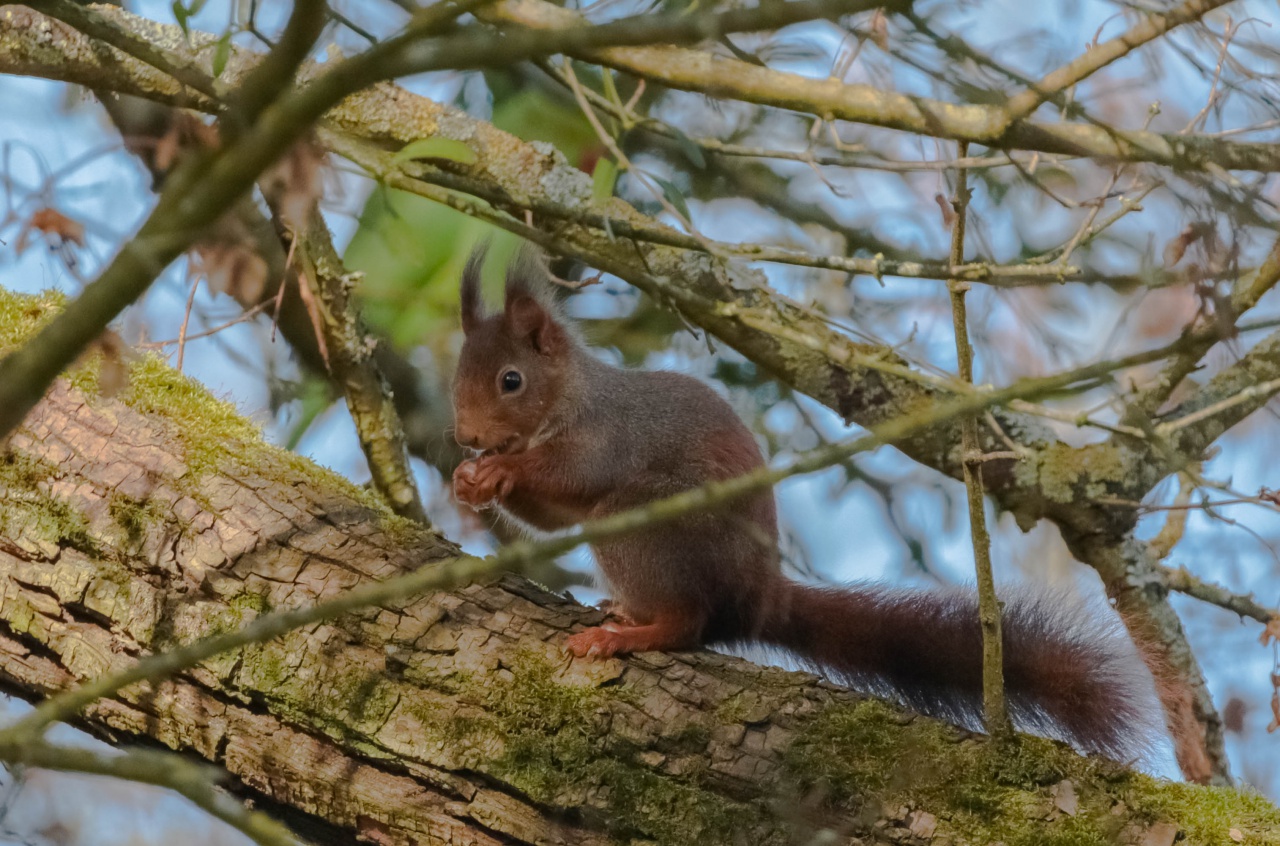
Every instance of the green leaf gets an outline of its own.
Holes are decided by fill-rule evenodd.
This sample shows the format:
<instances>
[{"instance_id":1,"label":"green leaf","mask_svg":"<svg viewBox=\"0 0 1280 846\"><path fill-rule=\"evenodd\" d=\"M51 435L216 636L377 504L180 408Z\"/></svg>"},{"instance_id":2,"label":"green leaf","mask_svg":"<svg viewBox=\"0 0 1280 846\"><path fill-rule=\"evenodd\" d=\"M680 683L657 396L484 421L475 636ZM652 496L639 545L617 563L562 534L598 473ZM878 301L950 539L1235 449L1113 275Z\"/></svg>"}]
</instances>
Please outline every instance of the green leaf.
<instances>
[{"instance_id":1,"label":"green leaf","mask_svg":"<svg viewBox=\"0 0 1280 846\"><path fill-rule=\"evenodd\" d=\"M602 157L597 160L593 173L593 200L597 202L604 202L613 196L618 173L617 166L609 159Z\"/></svg>"},{"instance_id":2,"label":"green leaf","mask_svg":"<svg viewBox=\"0 0 1280 846\"><path fill-rule=\"evenodd\" d=\"M227 30L216 42L214 54L212 60L212 72L215 79L219 77L225 69L227 63L229 59L231 50L231 31Z\"/></svg>"},{"instance_id":3,"label":"green leaf","mask_svg":"<svg viewBox=\"0 0 1280 846\"><path fill-rule=\"evenodd\" d=\"M679 188L669 181L650 174L649 176L661 187L663 195L667 200L683 217L686 222L692 223L692 217L684 197Z\"/></svg>"},{"instance_id":4,"label":"green leaf","mask_svg":"<svg viewBox=\"0 0 1280 846\"><path fill-rule=\"evenodd\" d=\"M602 85L606 98L610 100L614 105L621 107L623 104L615 85L610 68L601 67L602 79Z\"/></svg>"},{"instance_id":5,"label":"green leaf","mask_svg":"<svg viewBox=\"0 0 1280 846\"><path fill-rule=\"evenodd\" d=\"M418 140L409 143L393 156L392 163L397 164L416 159L430 159L454 161L464 164L474 164L478 159L476 152L463 142L438 136Z\"/></svg>"},{"instance_id":6,"label":"green leaf","mask_svg":"<svg viewBox=\"0 0 1280 846\"><path fill-rule=\"evenodd\" d=\"M190 16L190 11L182 4L181 0L174 0L171 7L177 23L185 36L189 37L188 20Z\"/></svg>"},{"instance_id":7,"label":"green leaf","mask_svg":"<svg viewBox=\"0 0 1280 846\"><path fill-rule=\"evenodd\" d=\"M184 35L189 38L189 19L199 13L208 0L194 0L189 4L185 5L179 0L174 0L171 7L176 20Z\"/></svg>"},{"instance_id":8,"label":"green leaf","mask_svg":"<svg viewBox=\"0 0 1280 846\"><path fill-rule=\"evenodd\" d=\"M457 324L458 302L458 281L473 244L486 238L493 241L483 276L490 292L502 290L504 263L515 252L520 239L489 224L431 200L379 186L370 194L360 217L359 225L345 252L344 261L348 268L365 274L359 288L362 316L381 335L403 350L424 345L443 358L451 357L450 347Z\"/></svg>"},{"instance_id":9,"label":"green leaf","mask_svg":"<svg viewBox=\"0 0 1280 846\"><path fill-rule=\"evenodd\" d=\"M674 131L673 139L682 152L697 169L702 170L706 169L706 161L702 147L689 138L679 130L673 127Z\"/></svg>"},{"instance_id":10,"label":"green leaf","mask_svg":"<svg viewBox=\"0 0 1280 846\"><path fill-rule=\"evenodd\" d=\"M568 106L536 88L525 88L513 94L495 94L492 124L498 128L511 133L527 141L545 141L554 144L572 163L581 164L588 153L598 148L600 142L594 130L576 105Z\"/></svg>"}]
</instances>

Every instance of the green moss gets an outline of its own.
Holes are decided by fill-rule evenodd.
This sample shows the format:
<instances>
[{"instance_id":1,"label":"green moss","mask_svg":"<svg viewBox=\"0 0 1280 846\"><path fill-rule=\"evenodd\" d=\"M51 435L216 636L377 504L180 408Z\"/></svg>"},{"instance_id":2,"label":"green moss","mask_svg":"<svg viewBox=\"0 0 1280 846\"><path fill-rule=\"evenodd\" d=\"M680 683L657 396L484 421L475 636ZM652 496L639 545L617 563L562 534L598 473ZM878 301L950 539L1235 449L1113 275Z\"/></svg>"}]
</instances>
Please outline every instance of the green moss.
<instances>
[{"instance_id":1,"label":"green moss","mask_svg":"<svg viewBox=\"0 0 1280 846\"><path fill-rule=\"evenodd\" d=\"M247 590L233 597L228 604L242 616L251 619L260 615L269 613L274 609L266 595Z\"/></svg>"},{"instance_id":2,"label":"green moss","mask_svg":"<svg viewBox=\"0 0 1280 846\"><path fill-rule=\"evenodd\" d=\"M66 298L61 292L49 290L36 295L15 294L0 287L0 354L9 352L19 346L47 324L65 306Z\"/></svg>"},{"instance_id":3,"label":"green moss","mask_svg":"<svg viewBox=\"0 0 1280 846\"><path fill-rule=\"evenodd\" d=\"M258 427L244 418L231 404L213 396L205 387L170 367L162 357L151 353L134 358L129 367L128 383L115 398L139 412L166 418L185 448L183 457L191 471L191 483L199 480L204 474L237 466L274 467L291 470L316 482L317 487L337 491L378 513L384 529L409 539L420 540L421 526L393 516L376 494L293 453L267 445ZM67 299L60 292L49 291L36 295L17 294L0 288L0 354L10 351L29 339L61 310ZM91 397L97 393L101 358L95 354L65 374L72 387Z\"/></svg>"},{"instance_id":4,"label":"green moss","mask_svg":"<svg viewBox=\"0 0 1280 846\"><path fill-rule=\"evenodd\" d=\"M91 535L87 519L64 500L49 493L49 481L57 477L58 469L50 463L17 450L11 449L0 455L0 535L12 538L30 548L38 549L42 554L55 554L58 546L66 545L89 554L98 554L98 544Z\"/></svg>"},{"instance_id":5,"label":"green moss","mask_svg":"<svg viewBox=\"0 0 1280 846\"><path fill-rule=\"evenodd\" d=\"M627 699L626 689L571 685L556 677L556 669L543 654L522 651L506 661L512 678L499 681L491 676L465 687L461 697L479 706L476 712L454 717L443 739L466 740L480 753L469 764L504 779L538 802L558 808L580 804L601 807L599 821L615 836L626 839L639 838L662 844L734 843L736 834L746 830L766 830L771 824L764 808L730 800L704 787L698 774L670 775L639 762L638 751L611 732L607 714L616 713L619 697ZM494 758L489 744L475 742L486 737L501 750ZM705 728L699 736L705 744Z\"/></svg>"},{"instance_id":6,"label":"green moss","mask_svg":"<svg viewBox=\"0 0 1280 846\"><path fill-rule=\"evenodd\" d=\"M150 353L131 365L128 385L118 398L138 412L159 415L172 423L185 448L184 458L196 479L207 473L220 472L239 466L283 468L313 480L317 488L338 492L377 513L382 529L420 541L421 526L392 514L376 493L354 484L336 473L292 452L266 444L258 426L244 418L232 404L214 397L202 384L175 370L161 357Z\"/></svg>"},{"instance_id":7,"label":"green moss","mask_svg":"<svg viewBox=\"0 0 1280 846\"><path fill-rule=\"evenodd\" d=\"M1280 810L1264 797L1254 791L1221 787L1209 787L1167 782L1135 774L1122 785L1121 795L1128 804L1152 820L1168 820L1176 823L1186 836L1186 842L1196 844L1237 844L1230 834L1233 827L1245 836L1241 842L1247 846L1273 846L1280 843Z\"/></svg>"},{"instance_id":8,"label":"green moss","mask_svg":"<svg viewBox=\"0 0 1280 846\"><path fill-rule=\"evenodd\" d=\"M707 726L696 723L688 723L667 740L671 749L678 752L700 753L705 751L711 740L711 731Z\"/></svg>"},{"instance_id":9,"label":"green moss","mask_svg":"<svg viewBox=\"0 0 1280 846\"><path fill-rule=\"evenodd\" d=\"M122 530L126 543L136 546L140 544L154 527L165 523L169 515L161 505L150 498L141 500L122 494L116 491L111 491L108 498L108 512L114 522Z\"/></svg>"},{"instance_id":10,"label":"green moss","mask_svg":"<svg viewBox=\"0 0 1280 846\"><path fill-rule=\"evenodd\" d=\"M201 385L172 368L159 355L149 354L141 357L130 366L128 386L117 397L138 412L162 416L174 424L186 448L185 460L196 474L224 466L243 446L256 447L262 443L260 430L241 415L230 403L217 399Z\"/></svg>"},{"instance_id":11,"label":"green moss","mask_svg":"<svg viewBox=\"0 0 1280 846\"><path fill-rule=\"evenodd\" d=\"M360 735L371 736L389 717L399 698L398 686L384 677L379 667L363 673L353 673L352 683L339 693L335 703L343 713L338 725L354 728Z\"/></svg>"},{"instance_id":12,"label":"green moss","mask_svg":"<svg viewBox=\"0 0 1280 846\"><path fill-rule=\"evenodd\" d=\"M722 724L739 723L745 719L748 708L740 694L726 698L720 702L715 711L715 719Z\"/></svg>"},{"instance_id":13,"label":"green moss","mask_svg":"<svg viewBox=\"0 0 1280 846\"><path fill-rule=\"evenodd\" d=\"M822 789L833 804L846 810L904 806L922 808L938 816L938 833L971 843L1040 844L1099 844L1116 842L1126 818L1113 812L1123 802L1131 817L1145 824L1168 820L1181 828L1190 843L1230 846L1233 826L1245 834L1244 844L1280 845L1280 811L1256 795L1228 789L1216 790L1160 781L1096 758L1082 758L1061 744L1024 735L1008 745L994 743L931 720L919 720L904 731L902 714L883 702L869 701L831 706L806 725L786 754L786 769L803 789ZM1049 788L1064 780L1072 782L1079 805L1075 815L1055 813Z\"/></svg>"}]
</instances>

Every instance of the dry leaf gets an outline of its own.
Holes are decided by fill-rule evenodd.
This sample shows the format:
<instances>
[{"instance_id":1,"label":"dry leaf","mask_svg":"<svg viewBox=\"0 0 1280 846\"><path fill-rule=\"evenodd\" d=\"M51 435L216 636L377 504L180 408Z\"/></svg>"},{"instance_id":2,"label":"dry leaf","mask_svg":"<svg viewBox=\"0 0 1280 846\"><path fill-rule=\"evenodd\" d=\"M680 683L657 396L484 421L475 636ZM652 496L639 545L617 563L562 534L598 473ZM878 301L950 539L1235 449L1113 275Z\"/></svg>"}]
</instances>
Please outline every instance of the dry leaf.
<instances>
[{"instance_id":1,"label":"dry leaf","mask_svg":"<svg viewBox=\"0 0 1280 846\"><path fill-rule=\"evenodd\" d=\"M96 355L100 357L98 388L99 394L106 398L114 397L129 384L129 362L132 357L132 352L120 336L112 330L106 330L86 347L77 360L77 366L83 365L91 358Z\"/></svg>"},{"instance_id":2,"label":"dry leaf","mask_svg":"<svg viewBox=\"0 0 1280 846\"><path fill-rule=\"evenodd\" d=\"M935 201L938 205L941 211L944 228L949 229L951 228L956 218L956 213L950 201L942 194L939 193L935 195Z\"/></svg>"},{"instance_id":3,"label":"dry leaf","mask_svg":"<svg viewBox=\"0 0 1280 846\"><path fill-rule=\"evenodd\" d=\"M48 236L54 236L63 241L71 242L80 246L84 245L84 226L54 208L44 208L34 213L29 220L28 225L39 230Z\"/></svg>"},{"instance_id":4,"label":"dry leaf","mask_svg":"<svg viewBox=\"0 0 1280 846\"><path fill-rule=\"evenodd\" d=\"M1236 733L1243 733L1245 720L1248 710L1247 704L1240 696L1231 696L1222 710L1222 720L1224 729L1229 732Z\"/></svg>"},{"instance_id":5,"label":"dry leaf","mask_svg":"<svg viewBox=\"0 0 1280 846\"><path fill-rule=\"evenodd\" d=\"M268 281L269 265L257 252L255 239L234 209L221 216L191 249L190 271L193 277L204 276L211 290L229 295L247 308L259 302Z\"/></svg>"},{"instance_id":6,"label":"dry leaf","mask_svg":"<svg viewBox=\"0 0 1280 846\"><path fill-rule=\"evenodd\" d=\"M1267 623L1260 636L1260 643L1264 646L1270 645L1272 640L1280 640L1280 617L1272 617Z\"/></svg>"},{"instance_id":7,"label":"dry leaf","mask_svg":"<svg viewBox=\"0 0 1280 846\"><path fill-rule=\"evenodd\" d=\"M290 228L299 232L305 232L311 213L322 193L323 166L326 162L325 151L310 137L298 141L273 165L263 173L259 181L260 187L272 206L279 209L284 223Z\"/></svg>"},{"instance_id":8,"label":"dry leaf","mask_svg":"<svg viewBox=\"0 0 1280 846\"><path fill-rule=\"evenodd\" d=\"M69 244L84 246L84 226L51 206L36 210L25 223L14 245L15 254L21 255L28 243L31 232L38 231L44 235L53 249L57 249Z\"/></svg>"},{"instance_id":9,"label":"dry leaf","mask_svg":"<svg viewBox=\"0 0 1280 846\"><path fill-rule=\"evenodd\" d=\"M1183 257L1190 246L1202 238L1206 239L1206 249L1212 250L1216 243L1216 233L1211 223L1202 221L1188 224L1178 235L1167 244L1164 250L1164 260L1166 265L1171 266L1177 264Z\"/></svg>"},{"instance_id":10,"label":"dry leaf","mask_svg":"<svg viewBox=\"0 0 1280 846\"><path fill-rule=\"evenodd\" d=\"M102 358L98 386L101 396L109 398L115 396L129 385L129 367L127 359L127 348L119 335L108 330L98 339L97 346Z\"/></svg>"},{"instance_id":11,"label":"dry leaf","mask_svg":"<svg viewBox=\"0 0 1280 846\"><path fill-rule=\"evenodd\" d=\"M887 19L882 9L877 9L870 23L870 39L882 50L888 51L888 42Z\"/></svg>"},{"instance_id":12,"label":"dry leaf","mask_svg":"<svg viewBox=\"0 0 1280 846\"><path fill-rule=\"evenodd\" d=\"M192 149L215 149L219 144L219 138L216 127L187 112L174 110L172 119L165 133L156 140L152 157L152 167L162 173L168 171L185 151Z\"/></svg>"},{"instance_id":13,"label":"dry leaf","mask_svg":"<svg viewBox=\"0 0 1280 846\"><path fill-rule=\"evenodd\" d=\"M1234 842L1243 842L1244 838L1244 833L1239 829L1233 827L1229 829L1228 834L1229 838Z\"/></svg>"},{"instance_id":14,"label":"dry leaf","mask_svg":"<svg viewBox=\"0 0 1280 846\"><path fill-rule=\"evenodd\" d=\"M267 283L269 269L267 263L244 242L201 242L194 247L193 262L193 272L204 276L212 290L227 294L244 305L255 303L260 299Z\"/></svg>"}]
</instances>

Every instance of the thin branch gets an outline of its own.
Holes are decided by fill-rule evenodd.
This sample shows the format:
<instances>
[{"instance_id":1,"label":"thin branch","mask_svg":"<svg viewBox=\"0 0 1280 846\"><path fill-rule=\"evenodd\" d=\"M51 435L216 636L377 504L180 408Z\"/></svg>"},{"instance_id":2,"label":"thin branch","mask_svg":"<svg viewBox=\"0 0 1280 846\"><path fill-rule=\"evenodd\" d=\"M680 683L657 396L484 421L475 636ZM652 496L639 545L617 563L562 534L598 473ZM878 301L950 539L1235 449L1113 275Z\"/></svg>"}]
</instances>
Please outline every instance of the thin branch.
<instances>
[{"instance_id":1,"label":"thin branch","mask_svg":"<svg viewBox=\"0 0 1280 846\"><path fill-rule=\"evenodd\" d=\"M944 261L906 260L815 254L793 249L760 244L724 242L695 236L646 218L622 219L586 207L582 204L569 204L530 194L514 195L492 183L420 163L404 170L419 180L471 194L505 207L525 209L537 216L571 221L636 241L707 252L714 255L870 276L877 279L892 277L946 280L953 278L1000 288L1010 288L1065 283L1104 284L1124 289L1135 286L1165 287L1193 281L1189 275L1171 271L1153 271L1146 277L1127 274L1103 275L1071 265L1036 263L1006 264L970 261L955 267ZM370 143L351 137L341 139L321 133L327 148L360 162L370 160L355 148ZM405 181L395 187L417 192Z\"/></svg>"},{"instance_id":2,"label":"thin branch","mask_svg":"<svg viewBox=\"0 0 1280 846\"><path fill-rule=\"evenodd\" d=\"M209 814L236 829L261 846L298 846L299 842L287 828L263 812L249 809L242 803L216 787L215 782L226 775L220 769L191 762L175 753L145 750L106 754L82 748L51 744L34 735L28 738L14 738L7 735L0 742L0 761L52 770L107 776L168 788L178 793Z\"/></svg>"},{"instance_id":3,"label":"thin branch","mask_svg":"<svg viewBox=\"0 0 1280 846\"><path fill-rule=\"evenodd\" d=\"M268 302L262 302L246 308L239 314L216 326L194 333L184 335L171 339L138 343L133 345L136 349L151 350L159 350L165 347L210 337L234 326L249 322L268 306Z\"/></svg>"},{"instance_id":4,"label":"thin branch","mask_svg":"<svg viewBox=\"0 0 1280 846\"><path fill-rule=\"evenodd\" d=\"M1038 82L1010 98L1003 108L1010 124L1027 118L1046 100L1080 82L1141 46L1161 37L1177 27L1197 20L1209 12L1233 0L1187 0L1183 4L1167 12L1149 14L1123 34L1104 43L1092 46L1078 58L1046 75Z\"/></svg>"},{"instance_id":5,"label":"thin branch","mask_svg":"<svg viewBox=\"0 0 1280 846\"><path fill-rule=\"evenodd\" d=\"M1217 374L1177 407L1166 413L1164 421L1153 430L1164 434L1160 439L1174 455L1199 459L1205 449L1223 433L1269 402L1280 389L1280 333L1273 333L1258 343L1234 363ZM1156 466L1139 466L1140 476L1145 479L1159 473L1158 466L1168 459L1159 455ZM1136 493L1139 499L1145 490Z\"/></svg>"},{"instance_id":6,"label":"thin branch","mask_svg":"<svg viewBox=\"0 0 1280 846\"><path fill-rule=\"evenodd\" d=\"M990 552L990 538L986 526L982 474L983 456L978 436L978 421L975 415L960 420L963 475L966 491L978 593L979 617L982 636L983 698L986 729L993 737L1010 738L1013 731L1006 704L1004 689L1000 608L995 589ZM948 282L960 382L973 385L973 351L968 335L965 295L969 287L965 282L953 279ZM956 172L957 185L952 203L955 213L952 229L950 260L952 267L963 263L967 213L970 197L965 168ZM957 159L967 157L967 141L958 144Z\"/></svg>"},{"instance_id":7,"label":"thin branch","mask_svg":"<svg viewBox=\"0 0 1280 846\"><path fill-rule=\"evenodd\" d=\"M1235 323L1242 314L1253 307L1263 295L1280 283L1280 237L1277 237L1266 259L1254 273L1242 276L1235 283L1228 301L1229 313L1213 315L1202 329L1217 329L1212 333L1199 332L1200 340L1191 344L1163 370L1155 382L1140 393L1127 404L1121 420L1127 425L1141 426L1170 395L1182 380L1192 372L1200 360L1218 340L1229 336Z\"/></svg>"},{"instance_id":8,"label":"thin branch","mask_svg":"<svg viewBox=\"0 0 1280 846\"><path fill-rule=\"evenodd\" d=\"M659 203L665 211L681 223L690 235L709 252L713 251L711 245L700 235L690 219L672 204L659 187L653 184L652 180L635 166L621 149L614 138L603 127L583 92L570 63L566 58L563 65L562 71L572 91L579 108L601 142L624 170L631 173Z\"/></svg>"},{"instance_id":9,"label":"thin branch","mask_svg":"<svg viewBox=\"0 0 1280 846\"><path fill-rule=\"evenodd\" d=\"M1166 436L1188 426L1194 425L1245 403L1256 403L1260 400L1265 402L1280 391L1280 379L1275 379L1258 384L1247 385L1235 394L1173 420L1158 425L1155 430L1158 435Z\"/></svg>"},{"instance_id":10,"label":"thin branch","mask_svg":"<svg viewBox=\"0 0 1280 846\"><path fill-rule=\"evenodd\" d=\"M1257 601L1252 594L1237 594L1223 587L1203 580L1183 568L1159 567L1156 571L1162 575L1166 586L1170 589L1233 612L1242 617L1248 617L1266 625L1280 619L1280 609L1268 608Z\"/></svg>"}]
</instances>

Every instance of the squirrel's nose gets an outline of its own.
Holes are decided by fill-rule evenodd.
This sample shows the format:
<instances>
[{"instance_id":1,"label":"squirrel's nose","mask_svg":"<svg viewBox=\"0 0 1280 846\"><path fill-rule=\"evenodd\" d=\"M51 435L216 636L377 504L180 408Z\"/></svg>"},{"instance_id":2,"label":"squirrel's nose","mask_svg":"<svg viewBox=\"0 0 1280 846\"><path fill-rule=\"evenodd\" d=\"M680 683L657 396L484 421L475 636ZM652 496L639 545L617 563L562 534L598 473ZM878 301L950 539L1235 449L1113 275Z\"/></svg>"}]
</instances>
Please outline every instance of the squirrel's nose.
<instances>
[{"instance_id":1,"label":"squirrel's nose","mask_svg":"<svg viewBox=\"0 0 1280 846\"><path fill-rule=\"evenodd\" d=\"M455 428L455 440L461 446L467 448L478 448L480 438L478 433L473 430L458 424Z\"/></svg>"}]
</instances>

